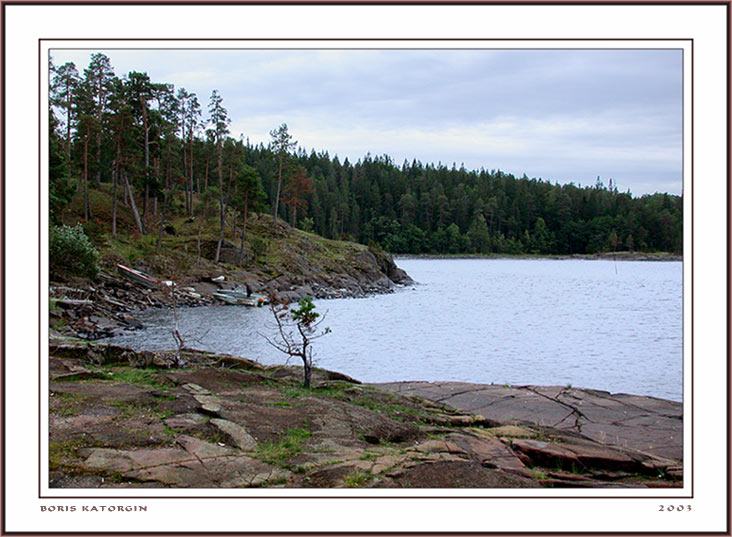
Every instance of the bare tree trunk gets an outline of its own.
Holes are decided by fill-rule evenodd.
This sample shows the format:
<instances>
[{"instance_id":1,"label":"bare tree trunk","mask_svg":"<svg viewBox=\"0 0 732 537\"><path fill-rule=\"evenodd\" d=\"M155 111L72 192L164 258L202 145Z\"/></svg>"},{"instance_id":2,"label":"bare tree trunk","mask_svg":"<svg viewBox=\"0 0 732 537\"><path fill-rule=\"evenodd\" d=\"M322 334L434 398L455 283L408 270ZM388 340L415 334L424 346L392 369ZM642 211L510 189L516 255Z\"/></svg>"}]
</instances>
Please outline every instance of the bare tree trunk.
<instances>
[{"instance_id":1,"label":"bare tree trunk","mask_svg":"<svg viewBox=\"0 0 732 537\"><path fill-rule=\"evenodd\" d=\"M102 119L103 99L102 95L103 87L103 82L102 77L100 77L98 90L99 94L99 103L97 117L99 131L96 134L96 161L97 169L95 175L95 184L98 189L101 185L101 157L102 135Z\"/></svg>"},{"instance_id":2,"label":"bare tree trunk","mask_svg":"<svg viewBox=\"0 0 732 537\"><path fill-rule=\"evenodd\" d=\"M311 384L312 366L313 365L309 364L306 358L303 358L304 368L304 388L309 389Z\"/></svg>"},{"instance_id":3,"label":"bare tree trunk","mask_svg":"<svg viewBox=\"0 0 732 537\"><path fill-rule=\"evenodd\" d=\"M127 195L129 196L130 203L139 233L144 235L144 230L140 216L139 212L136 206L133 194L132 195L131 189L128 178L126 173L121 174L124 178Z\"/></svg>"},{"instance_id":4,"label":"bare tree trunk","mask_svg":"<svg viewBox=\"0 0 732 537\"><path fill-rule=\"evenodd\" d=\"M197 240L197 252L196 263L200 262L201 254L201 237L203 226L203 215L200 216L200 217L198 229Z\"/></svg>"},{"instance_id":5,"label":"bare tree trunk","mask_svg":"<svg viewBox=\"0 0 732 537\"><path fill-rule=\"evenodd\" d=\"M172 287L172 298L174 317L174 328L172 332L172 335L176 343L176 365L182 368L185 364L180 355L181 351L185 348L185 342L180 332L178 312L177 311L177 300L176 291L177 285L174 283Z\"/></svg>"},{"instance_id":6,"label":"bare tree trunk","mask_svg":"<svg viewBox=\"0 0 732 537\"><path fill-rule=\"evenodd\" d=\"M69 88L67 86L67 101L66 108L67 112L66 117L66 163L70 172L71 166L71 110L72 102L71 96L72 94Z\"/></svg>"},{"instance_id":7,"label":"bare tree trunk","mask_svg":"<svg viewBox=\"0 0 732 537\"><path fill-rule=\"evenodd\" d=\"M166 211L168 203L168 194L167 187L164 196L164 200L159 223L158 235L156 247L157 250L160 250L162 246L162 239L165 223Z\"/></svg>"},{"instance_id":8,"label":"bare tree trunk","mask_svg":"<svg viewBox=\"0 0 732 537\"><path fill-rule=\"evenodd\" d=\"M281 187L282 179L282 155L279 156L278 177L277 189L274 202L273 221L273 229L276 225L279 207L279 203Z\"/></svg>"},{"instance_id":9,"label":"bare tree trunk","mask_svg":"<svg viewBox=\"0 0 732 537\"><path fill-rule=\"evenodd\" d=\"M185 181L185 202L186 214L190 217L192 214L192 190L189 170L188 169L188 164L186 152L186 145L184 139L182 142L183 174Z\"/></svg>"},{"instance_id":10,"label":"bare tree trunk","mask_svg":"<svg viewBox=\"0 0 732 537\"><path fill-rule=\"evenodd\" d=\"M243 220L241 234L241 240L239 256L239 262L241 263L243 259L244 248L245 244L246 234L247 221L248 217L248 189L245 195L243 215Z\"/></svg>"},{"instance_id":11,"label":"bare tree trunk","mask_svg":"<svg viewBox=\"0 0 732 537\"><path fill-rule=\"evenodd\" d=\"M113 164L112 177L113 175L113 198L112 221L112 236L116 236L117 228L117 190L120 170L121 150L120 135L117 139L116 157Z\"/></svg>"},{"instance_id":12,"label":"bare tree trunk","mask_svg":"<svg viewBox=\"0 0 732 537\"><path fill-rule=\"evenodd\" d=\"M88 175L88 145L89 137L88 139L88 132L84 142L83 171L83 181L84 203L84 220L87 221L92 217L91 212L89 200Z\"/></svg>"},{"instance_id":13,"label":"bare tree trunk","mask_svg":"<svg viewBox=\"0 0 732 537\"><path fill-rule=\"evenodd\" d=\"M222 248L224 237L224 222L225 218L224 213L225 209L223 203L223 199L220 202L220 231L215 258L215 262L218 263L220 260L220 256Z\"/></svg>"},{"instance_id":14,"label":"bare tree trunk","mask_svg":"<svg viewBox=\"0 0 732 537\"><path fill-rule=\"evenodd\" d=\"M149 132L150 128L147 119L147 111L145 107L143 107L144 133L145 171L145 188L144 193L143 216L146 217L148 213L149 195L150 169Z\"/></svg>"},{"instance_id":15,"label":"bare tree trunk","mask_svg":"<svg viewBox=\"0 0 732 537\"><path fill-rule=\"evenodd\" d=\"M304 372L304 386L307 390L310 388L312 371L312 359L309 358L308 353L308 347L310 342L301 325L299 323L297 329L301 335L302 339L302 346L300 356L302 360L303 364Z\"/></svg>"},{"instance_id":16,"label":"bare tree trunk","mask_svg":"<svg viewBox=\"0 0 732 537\"><path fill-rule=\"evenodd\" d=\"M225 220L225 206L223 182L222 157L222 146L220 140L218 146L218 177L220 193L220 231L215 258L215 262L218 263L220 259L220 255L224 238Z\"/></svg>"},{"instance_id":17,"label":"bare tree trunk","mask_svg":"<svg viewBox=\"0 0 732 537\"><path fill-rule=\"evenodd\" d=\"M130 204L128 196L128 189L124 188L126 189L123 189L123 202L126 207L130 207Z\"/></svg>"},{"instance_id":18,"label":"bare tree trunk","mask_svg":"<svg viewBox=\"0 0 732 537\"><path fill-rule=\"evenodd\" d=\"M206 161L204 179L204 191L208 189L208 183L209 165L210 159L207 155Z\"/></svg>"},{"instance_id":19,"label":"bare tree trunk","mask_svg":"<svg viewBox=\"0 0 732 537\"><path fill-rule=\"evenodd\" d=\"M98 133L97 138L97 146L96 161L97 169L95 175L95 185L98 190L101 186L101 135L102 134Z\"/></svg>"},{"instance_id":20,"label":"bare tree trunk","mask_svg":"<svg viewBox=\"0 0 732 537\"><path fill-rule=\"evenodd\" d=\"M193 203L194 181L194 175L195 177L194 169L194 165L193 148L192 137L189 144L189 152L190 164L189 168L190 172L191 194L191 217L193 214ZM200 186L200 180L198 183L198 192L201 193Z\"/></svg>"},{"instance_id":21,"label":"bare tree trunk","mask_svg":"<svg viewBox=\"0 0 732 537\"><path fill-rule=\"evenodd\" d=\"M115 168L112 173L113 179L113 196L112 219L112 237L116 236L117 228L116 230L117 218L117 195L118 173L117 165L115 162Z\"/></svg>"}]
</instances>

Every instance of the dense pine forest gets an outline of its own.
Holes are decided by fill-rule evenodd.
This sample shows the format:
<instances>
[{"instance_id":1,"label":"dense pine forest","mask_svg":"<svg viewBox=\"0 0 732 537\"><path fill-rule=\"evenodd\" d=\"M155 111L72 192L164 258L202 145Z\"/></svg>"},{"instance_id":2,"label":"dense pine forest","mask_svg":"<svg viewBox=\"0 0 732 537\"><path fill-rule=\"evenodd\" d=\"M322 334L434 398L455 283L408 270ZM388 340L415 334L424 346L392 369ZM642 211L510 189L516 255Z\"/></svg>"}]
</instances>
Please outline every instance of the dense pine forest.
<instances>
[{"instance_id":1,"label":"dense pine forest","mask_svg":"<svg viewBox=\"0 0 732 537\"><path fill-rule=\"evenodd\" d=\"M329 156L328 151L305 150L285 124L272 126L270 144L252 145L244 135L233 136L224 95L215 89L206 101L170 82L152 81L146 73L132 72L118 77L106 55L97 52L82 73L73 63L50 65L50 123L49 204L51 225L69 223L66 208L74 197L83 200L83 224L111 234L160 235L173 214L210 223L214 215L219 242L215 261L225 238L240 237L244 249L247 219L252 212L273 214L299 228L330 238L375 243L392 253L429 254L587 254L618 251L682 253L682 197L660 193L635 197L629 192L619 192L611 179L588 178L592 185L555 184L539 179L515 176L496 170L468 170L463 167L414 161L397 164L388 156L366 155L355 163ZM102 190L114 199L111 214L95 215L89 199ZM123 211L134 217L122 220Z\"/></svg>"}]
</instances>

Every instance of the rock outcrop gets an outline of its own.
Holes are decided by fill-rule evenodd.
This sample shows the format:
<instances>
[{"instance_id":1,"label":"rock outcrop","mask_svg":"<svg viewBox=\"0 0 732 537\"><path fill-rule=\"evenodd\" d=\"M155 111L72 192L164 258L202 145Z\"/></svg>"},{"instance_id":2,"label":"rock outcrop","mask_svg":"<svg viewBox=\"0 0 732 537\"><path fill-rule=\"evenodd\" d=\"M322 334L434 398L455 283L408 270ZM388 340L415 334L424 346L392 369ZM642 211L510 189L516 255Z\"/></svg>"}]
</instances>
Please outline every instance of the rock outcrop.
<instances>
[{"instance_id":1,"label":"rock outcrop","mask_svg":"<svg viewBox=\"0 0 732 537\"><path fill-rule=\"evenodd\" d=\"M422 397L464 411L480 414L491 420L516 426L532 426L547 427L562 434L562 443L550 443L527 437L514 440L512 444L515 452L533 464L566 468L592 468L598 476L609 470L628 474L642 472L650 463L647 455L666 464L658 470L681 479L683 454L683 407L681 403L652 397L623 394L612 394L606 391L554 386L510 386L488 385L454 382L400 382L374 385L405 395Z\"/></svg>"},{"instance_id":2,"label":"rock outcrop","mask_svg":"<svg viewBox=\"0 0 732 537\"><path fill-rule=\"evenodd\" d=\"M49 482L51 487L190 487L194 488L285 487L477 488L566 486L577 487L671 487L681 485L680 462L639 450L595 442L572 431L530 423L508 424L496 416L484 416L412 395L366 385L331 372L316 369L310 391L300 387L301 370L296 367L263 366L242 358L189 351L180 353L136 353L119 347L57 341L50 348ZM185 368L174 367L181 358L189 365Z\"/></svg>"},{"instance_id":3,"label":"rock outcrop","mask_svg":"<svg viewBox=\"0 0 732 537\"><path fill-rule=\"evenodd\" d=\"M63 335L70 335L92 340L110 337L120 331L144 328L134 316L135 311L151 307L188 307L202 305L226 304L215 296L219 290L248 290L266 296L274 292L282 300L293 303L306 296L322 299L329 298L360 297L393 292L397 286L413 283L410 277L396 265L391 255L376 247L368 247L357 243L327 240L278 223L275 240L267 242L266 258L254 260L251 256L242 258L242 262L214 264L205 260L181 273L176 271L169 261L151 256L133 267L148 273L160 282L157 288L151 289L125 279L116 272L115 263L129 263L118 256L109 256L106 262L109 271L102 271L95 282L84 281L55 283L48 288L51 301L50 328ZM269 230L272 221L262 218L260 231ZM223 249L232 256L240 251L230 246Z\"/></svg>"}]
</instances>

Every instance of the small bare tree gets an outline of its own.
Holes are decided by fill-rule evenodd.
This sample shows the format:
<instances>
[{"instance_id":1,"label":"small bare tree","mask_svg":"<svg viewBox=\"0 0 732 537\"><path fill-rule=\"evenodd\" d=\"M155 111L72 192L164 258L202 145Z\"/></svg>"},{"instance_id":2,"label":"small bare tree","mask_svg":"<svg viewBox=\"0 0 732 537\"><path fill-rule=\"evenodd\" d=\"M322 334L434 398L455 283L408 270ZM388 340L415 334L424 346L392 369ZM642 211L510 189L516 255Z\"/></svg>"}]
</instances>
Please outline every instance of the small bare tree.
<instances>
[{"instance_id":1,"label":"small bare tree","mask_svg":"<svg viewBox=\"0 0 732 537\"><path fill-rule=\"evenodd\" d=\"M166 281L161 284L160 288L165 296L167 296L171 301L173 307L174 321L174 325L171 330L171 334L176 344L175 366L179 367L183 367L186 365L184 360L181 357L181 352L185 347L185 341L182 336L179 329L179 321L177 305L178 294L177 285L174 281Z\"/></svg>"},{"instance_id":2,"label":"small bare tree","mask_svg":"<svg viewBox=\"0 0 732 537\"><path fill-rule=\"evenodd\" d=\"M325 318L315 311L315 307L310 296L300 299L297 308L290 309L287 303L278 299L273 293L270 297L270 308L275 320L278 333L273 339L263 336L269 344L290 357L298 357L302 360L304 372L304 388L310 388L313 363L313 355L312 342L331 332L330 328L319 329Z\"/></svg>"}]
</instances>

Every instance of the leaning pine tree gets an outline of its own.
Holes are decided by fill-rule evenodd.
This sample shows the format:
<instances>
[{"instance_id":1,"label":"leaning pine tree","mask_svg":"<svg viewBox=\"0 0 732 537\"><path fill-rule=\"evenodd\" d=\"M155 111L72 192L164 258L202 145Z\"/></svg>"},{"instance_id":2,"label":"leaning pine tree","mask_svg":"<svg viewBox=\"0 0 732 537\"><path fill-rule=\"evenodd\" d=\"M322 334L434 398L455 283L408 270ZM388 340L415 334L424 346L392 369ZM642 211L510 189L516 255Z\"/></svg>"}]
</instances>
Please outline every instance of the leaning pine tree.
<instances>
[{"instance_id":1,"label":"leaning pine tree","mask_svg":"<svg viewBox=\"0 0 732 537\"><path fill-rule=\"evenodd\" d=\"M263 335L269 344L290 357L298 357L303 361L304 387L310 389L313 361L312 341L330 333L330 328L319 329L325 317L317 318L321 315L315 311L315 307L310 296L300 299L297 308L289 309L289 305L272 294L270 298L270 308L275 319L278 335L272 339Z\"/></svg>"}]
</instances>

